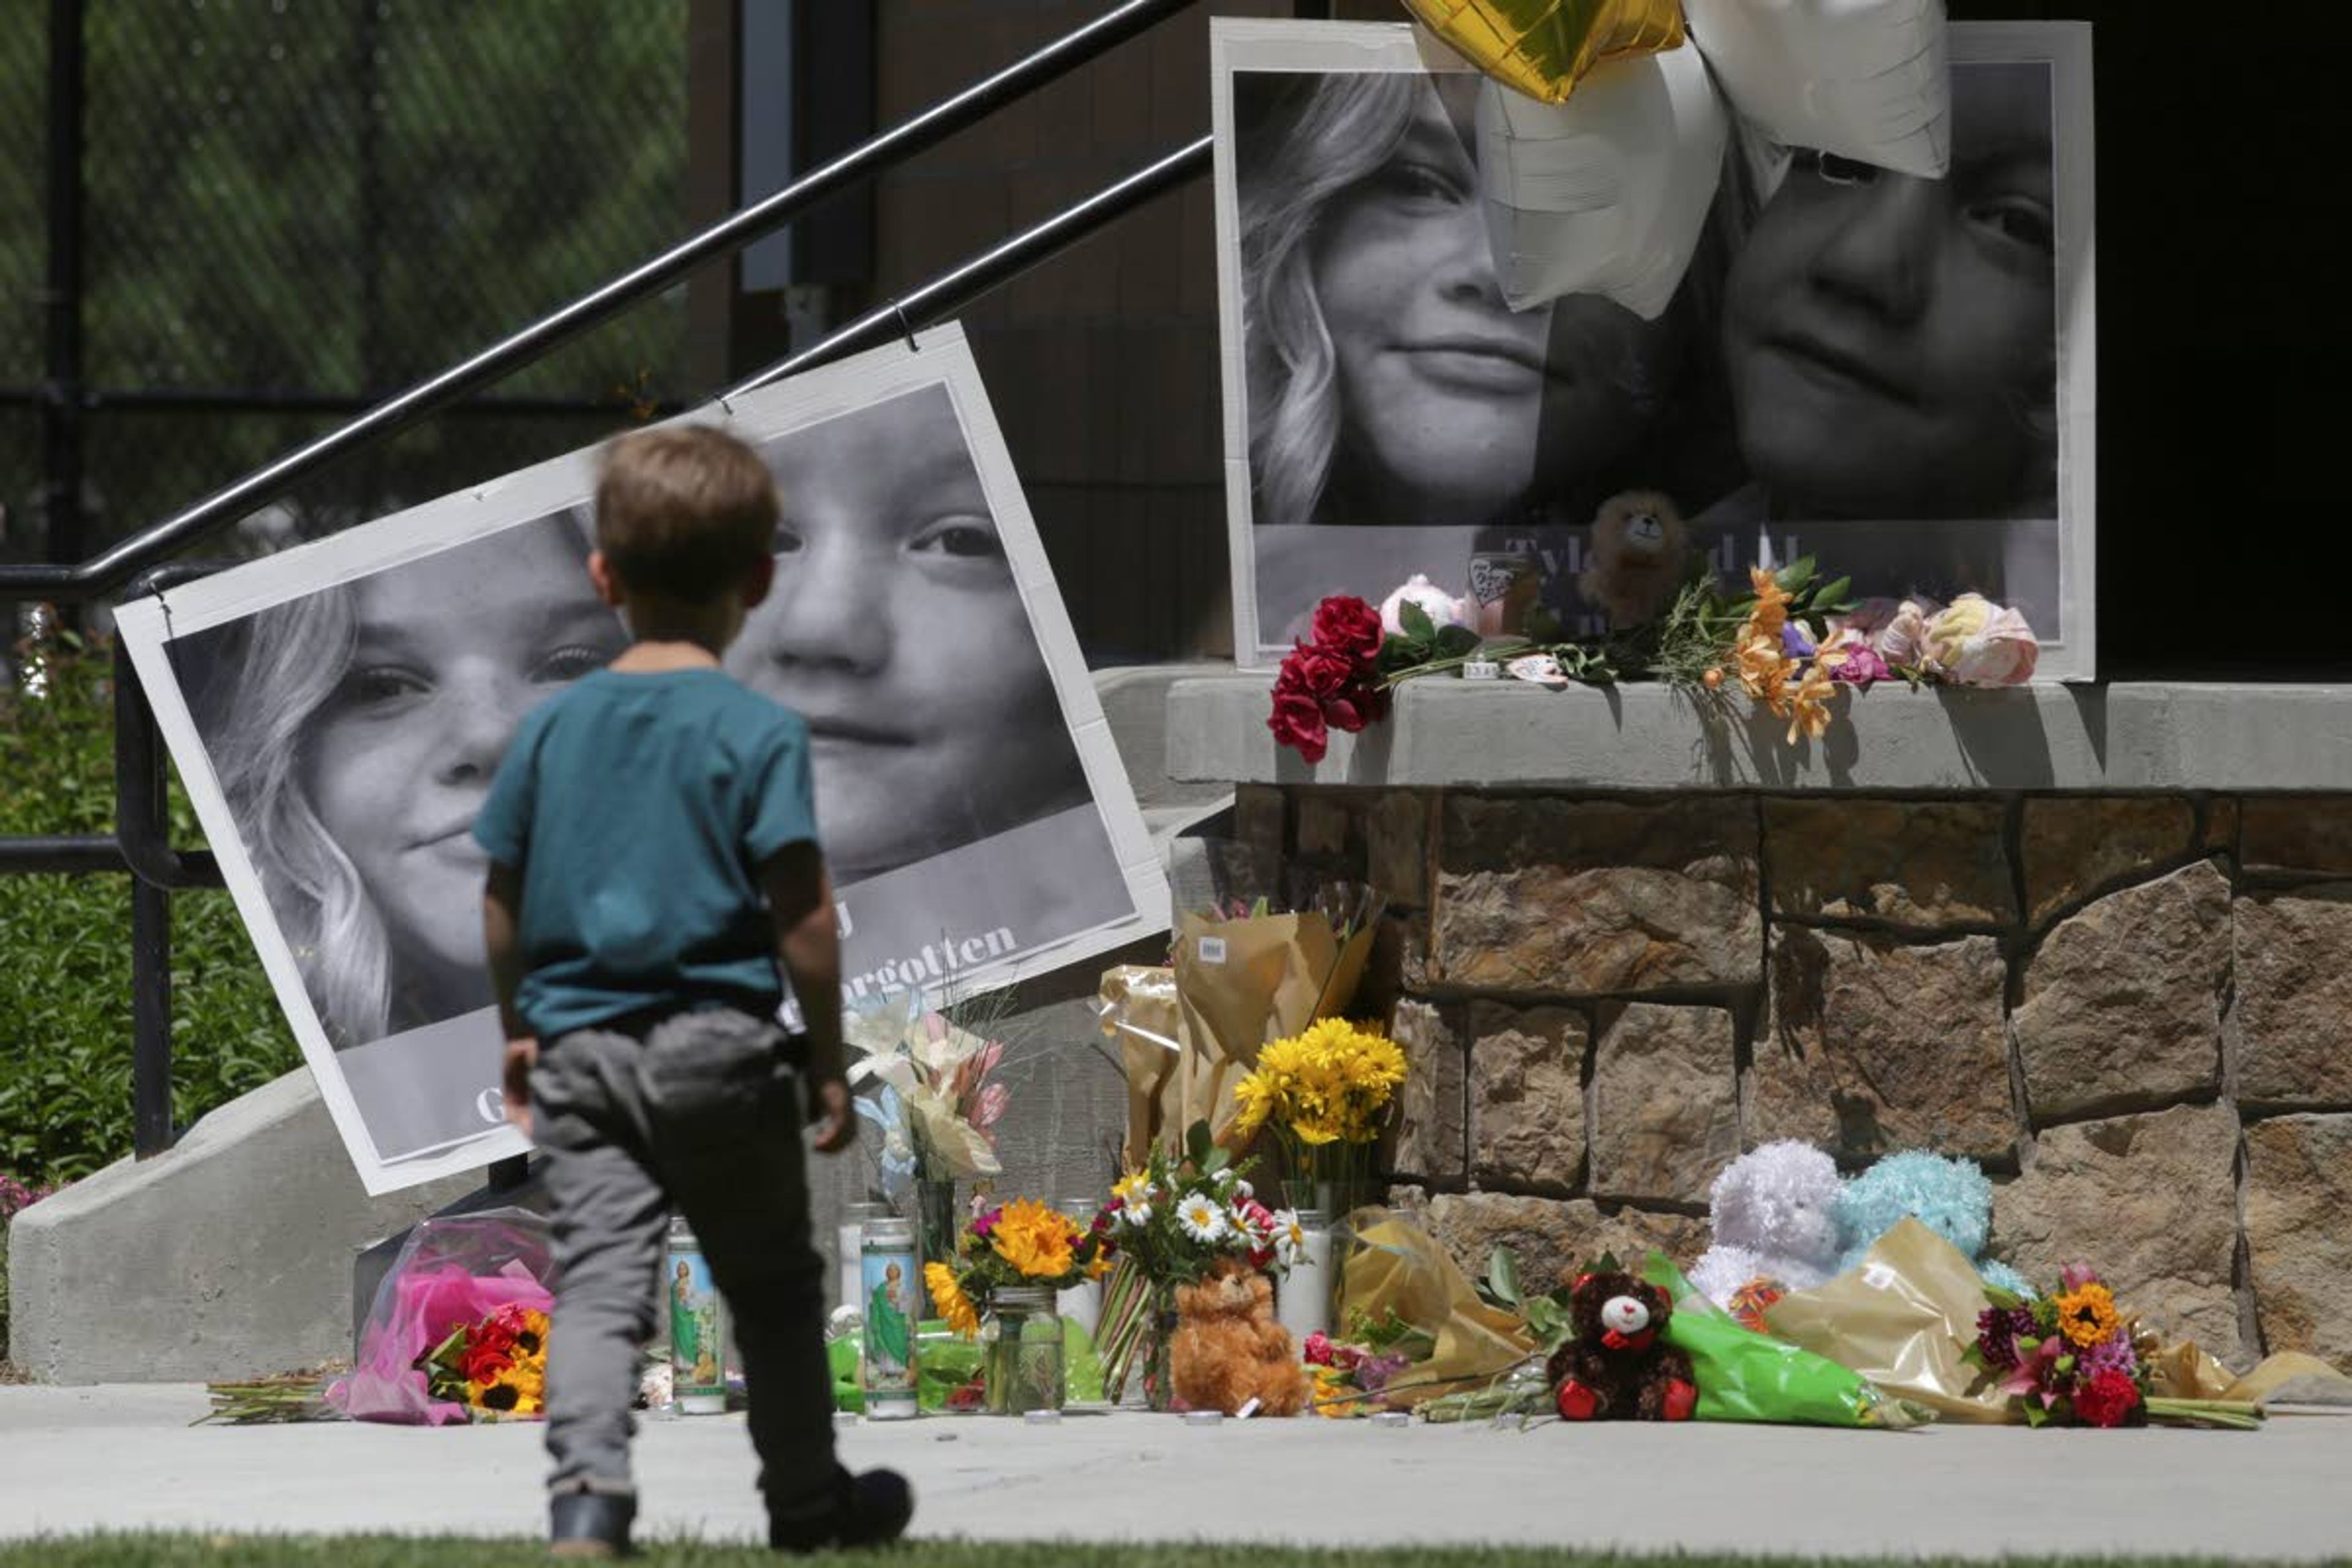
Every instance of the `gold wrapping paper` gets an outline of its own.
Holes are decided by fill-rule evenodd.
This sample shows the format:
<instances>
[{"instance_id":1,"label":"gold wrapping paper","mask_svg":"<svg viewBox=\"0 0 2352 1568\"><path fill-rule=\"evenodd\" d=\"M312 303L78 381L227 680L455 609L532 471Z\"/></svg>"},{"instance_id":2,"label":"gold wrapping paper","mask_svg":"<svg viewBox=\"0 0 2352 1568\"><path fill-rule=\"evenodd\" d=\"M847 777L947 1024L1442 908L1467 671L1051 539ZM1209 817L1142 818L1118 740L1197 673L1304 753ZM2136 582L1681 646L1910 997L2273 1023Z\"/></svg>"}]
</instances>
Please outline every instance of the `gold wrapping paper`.
<instances>
[{"instance_id":1,"label":"gold wrapping paper","mask_svg":"<svg viewBox=\"0 0 2352 1568\"><path fill-rule=\"evenodd\" d=\"M1172 1122L1163 1120L1154 1136L1177 1137L1193 1121L1206 1120L1220 1146L1234 1147L1234 1085L1254 1068L1262 1046L1301 1032L1317 1018L1336 1015L1352 999L1371 950L1372 933L1369 923L1341 942L1325 914L1312 911L1216 919L1189 911L1178 917L1172 963L1180 1019L1179 1115Z\"/></svg>"},{"instance_id":2,"label":"gold wrapping paper","mask_svg":"<svg viewBox=\"0 0 2352 1568\"><path fill-rule=\"evenodd\" d=\"M1955 1247L1917 1220L1906 1218L1871 1248L1861 1265L1818 1288L1787 1294L1765 1310L1770 1331L1864 1375L1886 1393L1930 1406L1949 1419L1993 1423L2021 1420L1994 1382L1963 1358L1976 1338L1978 1316L1990 1302L1975 1268ZM2166 1342L2147 1334L2137 1344L2150 1369L2149 1392L2153 1397L2264 1404L2288 1384L2309 1379L2330 1384L2352 1397L2352 1381L2315 1357L2294 1351L2273 1354L2242 1377L2189 1341Z\"/></svg>"},{"instance_id":3,"label":"gold wrapping paper","mask_svg":"<svg viewBox=\"0 0 2352 1568\"><path fill-rule=\"evenodd\" d=\"M1382 1403L1400 1407L1467 1388L1503 1373L1532 1352L1535 1346L1520 1316L1486 1304L1451 1257L1419 1226L1384 1208L1359 1209L1354 1217L1354 1243L1342 1266L1339 1321L1342 1331L1361 1312L1379 1321L1392 1309L1398 1320L1430 1335L1435 1346L1430 1357L1409 1367L1382 1396Z\"/></svg>"},{"instance_id":4,"label":"gold wrapping paper","mask_svg":"<svg viewBox=\"0 0 2352 1568\"><path fill-rule=\"evenodd\" d=\"M1174 971L1165 966L1122 965L1103 972L1099 984L1097 1005L1104 1032L1118 1041L1128 1087L1129 1116L1123 1155L1127 1169L1140 1169L1164 1130L1171 1139L1183 1128L1181 1026Z\"/></svg>"},{"instance_id":5,"label":"gold wrapping paper","mask_svg":"<svg viewBox=\"0 0 2352 1568\"><path fill-rule=\"evenodd\" d=\"M1613 58L1680 47L1685 37L1681 0L1405 0L1406 6L1419 20L1488 77L1549 104L1562 102L1594 68Z\"/></svg>"},{"instance_id":6,"label":"gold wrapping paper","mask_svg":"<svg viewBox=\"0 0 2352 1568\"><path fill-rule=\"evenodd\" d=\"M1975 1339L1977 1316L1987 1303L1981 1280L1969 1259L1943 1237L1914 1218L1906 1218L1879 1239L1859 1266L1812 1289L1790 1292L1766 1309L1765 1321L1770 1332L1863 1375L1888 1394L1926 1405L1948 1420L2004 1424L2013 1418L1995 1383L1963 1359Z\"/></svg>"},{"instance_id":7,"label":"gold wrapping paper","mask_svg":"<svg viewBox=\"0 0 2352 1568\"><path fill-rule=\"evenodd\" d=\"M2260 1405L2269 1403L2286 1384L2310 1380L2330 1385L2332 1398L2352 1399L2352 1380L2315 1356L2298 1352L2283 1352L2267 1356L2244 1376L2232 1375L2224 1364L2190 1341L2150 1342L2155 1336L2143 1336L2137 1341L2141 1355L2150 1370L2149 1391L2154 1397L2242 1402Z\"/></svg>"}]
</instances>

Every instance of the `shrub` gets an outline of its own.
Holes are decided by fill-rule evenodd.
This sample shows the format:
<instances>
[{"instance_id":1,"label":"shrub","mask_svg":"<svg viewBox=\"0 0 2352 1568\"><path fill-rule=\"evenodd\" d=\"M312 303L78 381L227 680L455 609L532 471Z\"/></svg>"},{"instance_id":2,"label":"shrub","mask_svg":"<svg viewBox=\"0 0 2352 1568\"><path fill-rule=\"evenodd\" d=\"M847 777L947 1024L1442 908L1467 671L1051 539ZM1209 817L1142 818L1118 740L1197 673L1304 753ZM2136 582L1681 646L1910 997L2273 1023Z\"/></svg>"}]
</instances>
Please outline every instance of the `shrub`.
<instances>
[{"instance_id":1,"label":"shrub","mask_svg":"<svg viewBox=\"0 0 2352 1568\"><path fill-rule=\"evenodd\" d=\"M131 885L127 874L111 872L76 877L0 875L0 1170L33 1184L69 1182L131 1152L131 981L130 940ZM113 820L110 645L63 634L19 651L24 677L15 690L0 691L0 835L109 833ZM207 889L173 894L173 1119L176 1127L289 1069L300 1058L232 901L225 891ZM175 845L199 842L194 813L174 780L167 805Z\"/></svg>"}]
</instances>

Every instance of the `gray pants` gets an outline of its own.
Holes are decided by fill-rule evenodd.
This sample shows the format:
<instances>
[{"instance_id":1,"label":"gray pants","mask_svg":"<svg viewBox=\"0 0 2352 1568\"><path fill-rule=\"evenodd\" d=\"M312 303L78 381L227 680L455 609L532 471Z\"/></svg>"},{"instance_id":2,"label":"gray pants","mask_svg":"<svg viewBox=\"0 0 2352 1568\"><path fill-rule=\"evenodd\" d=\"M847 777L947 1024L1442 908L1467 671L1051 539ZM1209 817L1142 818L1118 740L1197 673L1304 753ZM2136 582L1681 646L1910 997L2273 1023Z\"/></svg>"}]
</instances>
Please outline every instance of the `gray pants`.
<instances>
[{"instance_id":1,"label":"gray pants","mask_svg":"<svg viewBox=\"0 0 2352 1568\"><path fill-rule=\"evenodd\" d=\"M783 1056L785 1035L767 1020L721 1009L673 1014L625 1030L589 1028L545 1041L531 1079L535 1141L545 1154L557 1274L545 1399L551 1490L634 1495L627 1451L641 1352L657 1323L656 1289L673 1205L693 1227L729 1308L751 1393L749 1424L771 1515L788 1518L823 1511L835 1496L831 1381L824 1347L824 1270L811 1243L799 1078Z\"/></svg>"}]
</instances>

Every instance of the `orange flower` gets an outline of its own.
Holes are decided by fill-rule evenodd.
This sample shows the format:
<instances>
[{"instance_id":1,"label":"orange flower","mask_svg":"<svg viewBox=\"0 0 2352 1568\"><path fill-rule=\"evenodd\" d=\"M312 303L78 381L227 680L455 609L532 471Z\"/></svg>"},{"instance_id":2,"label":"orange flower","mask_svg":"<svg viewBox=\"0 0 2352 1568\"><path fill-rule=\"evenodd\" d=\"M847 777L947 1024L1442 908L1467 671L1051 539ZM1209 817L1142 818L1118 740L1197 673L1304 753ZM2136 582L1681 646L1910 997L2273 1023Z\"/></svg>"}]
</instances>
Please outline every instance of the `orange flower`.
<instances>
[{"instance_id":1,"label":"orange flower","mask_svg":"<svg viewBox=\"0 0 2352 1568\"><path fill-rule=\"evenodd\" d=\"M1759 634L1744 636L1737 650L1736 660L1740 684L1749 698L1780 713L1781 695L1788 675L1788 665L1781 649L1778 633L1768 637Z\"/></svg>"},{"instance_id":2,"label":"orange flower","mask_svg":"<svg viewBox=\"0 0 2352 1568\"><path fill-rule=\"evenodd\" d=\"M1786 742L1794 745L1801 732L1818 740L1824 734L1832 718L1829 705L1837 689L1829 673L1817 660L1807 668L1801 680L1789 698L1789 715L1791 721Z\"/></svg>"},{"instance_id":3,"label":"orange flower","mask_svg":"<svg viewBox=\"0 0 2352 1568\"><path fill-rule=\"evenodd\" d=\"M1771 572L1759 566L1751 569L1751 582L1758 601L1748 619L1748 635L1768 635L1776 641L1787 621L1788 594L1780 588Z\"/></svg>"}]
</instances>

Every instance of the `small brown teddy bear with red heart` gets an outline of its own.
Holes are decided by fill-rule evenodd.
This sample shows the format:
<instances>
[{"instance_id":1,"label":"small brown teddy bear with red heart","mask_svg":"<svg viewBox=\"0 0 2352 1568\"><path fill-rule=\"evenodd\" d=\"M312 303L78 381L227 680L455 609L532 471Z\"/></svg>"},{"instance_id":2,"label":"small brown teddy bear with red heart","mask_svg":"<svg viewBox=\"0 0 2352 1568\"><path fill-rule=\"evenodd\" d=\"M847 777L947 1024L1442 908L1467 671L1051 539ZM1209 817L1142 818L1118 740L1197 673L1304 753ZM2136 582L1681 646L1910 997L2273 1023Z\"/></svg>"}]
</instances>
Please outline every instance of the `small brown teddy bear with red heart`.
<instances>
[{"instance_id":1,"label":"small brown teddy bear with red heart","mask_svg":"<svg viewBox=\"0 0 2352 1568\"><path fill-rule=\"evenodd\" d=\"M1573 1421L1601 1419L1685 1420L1692 1417L1698 1394L1688 1353L1661 1342L1674 1309L1666 1292L1622 1271L1607 1270L1580 1274L1570 1290L1570 1315L1575 1335L1553 1353L1547 1367L1562 1418Z\"/></svg>"}]
</instances>

